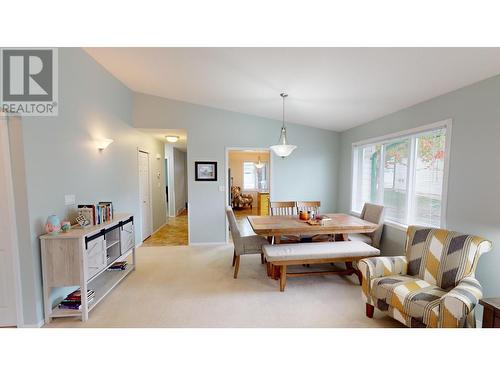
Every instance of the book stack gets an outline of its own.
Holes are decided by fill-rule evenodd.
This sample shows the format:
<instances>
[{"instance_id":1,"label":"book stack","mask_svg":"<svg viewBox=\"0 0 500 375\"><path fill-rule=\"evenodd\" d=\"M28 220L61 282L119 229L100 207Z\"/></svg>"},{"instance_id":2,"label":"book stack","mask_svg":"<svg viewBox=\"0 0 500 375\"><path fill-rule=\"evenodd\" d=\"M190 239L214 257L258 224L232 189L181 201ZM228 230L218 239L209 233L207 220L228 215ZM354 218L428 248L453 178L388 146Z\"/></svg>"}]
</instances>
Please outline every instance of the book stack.
<instances>
[{"instance_id":1,"label":"book stack","mask_svg":"<svg viewBox=\"0 0 500 375\"><path fill-rule=\"evenodd\" d=\"M119 261L121 262L116 262L111 265L108 269L109 271L113 271L120 270L118 271L126 270L127 266L127 261Z\"/></svg>"},{"instance_id":2,"label":"book stack","mask_svg":"<svg viewBox=\"0 0 500 375\"><path fill-rule=\"evenodd\" d=\"M99 224L111 221L113 217L113 209L112 202L100 202L97 206L97 224Z\"/></svg>"},{"instance_id":3,"label":"book stack","mask_svg":"<svg viewBox=\"0 0 500 375\"><path fill-rule=\"evenodd\" d=\"M97 205L91 204L78 205L78 215L83 215L92 225L96 225L108 222L113 219L113 207L112 202L100 202Z\"/></svg>"},{"instance_id":4,"label":"book stack","mask_svg":"<svg viewBox=\"0 0 500 375\"><path fill-rule=\"evenodd\" d=\"M80 310L81 308L81 293L80 289L79 289L66 296L64 300L60 302L59 307L59 308L63 309ZM92 302L94 298L95 294L95 290L88 290L87 293L87 302L88 304Z\"/></svg>"}]
</instances>

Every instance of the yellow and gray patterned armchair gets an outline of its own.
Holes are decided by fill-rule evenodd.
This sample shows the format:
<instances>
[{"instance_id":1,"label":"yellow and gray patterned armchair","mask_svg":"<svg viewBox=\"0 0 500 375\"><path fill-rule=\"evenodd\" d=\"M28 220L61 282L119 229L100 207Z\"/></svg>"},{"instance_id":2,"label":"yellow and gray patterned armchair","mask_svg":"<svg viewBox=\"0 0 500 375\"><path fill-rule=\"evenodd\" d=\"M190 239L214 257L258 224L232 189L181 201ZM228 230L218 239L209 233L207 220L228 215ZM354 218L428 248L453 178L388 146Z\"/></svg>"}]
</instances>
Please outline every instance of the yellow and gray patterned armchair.
<instances>
[{"instance_id":1,"label":"yellow and gray patterned armchair","mask_svg":"<svg viewBox=\"0 0 500 375\"><path fill-rule=\"evenodd\" d=\"M442 229L411 226L407 229L406 256L366 258L358 262L358 266L362 274L362 291L366 304L366 315L372 319L375 307L409 327L475 327L474 307L482 296L482 288L474 276L480 255L492 250L492 243L480 237L462 234Z\"/></svg>"}]
</instances>

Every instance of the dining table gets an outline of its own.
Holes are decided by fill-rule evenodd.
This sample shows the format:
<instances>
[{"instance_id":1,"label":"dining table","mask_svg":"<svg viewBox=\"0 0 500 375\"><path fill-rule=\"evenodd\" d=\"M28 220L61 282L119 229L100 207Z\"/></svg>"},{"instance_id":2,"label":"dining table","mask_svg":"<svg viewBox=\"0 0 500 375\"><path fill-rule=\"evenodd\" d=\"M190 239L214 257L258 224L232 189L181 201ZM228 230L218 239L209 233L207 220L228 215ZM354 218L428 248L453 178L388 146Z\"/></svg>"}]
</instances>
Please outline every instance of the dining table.
<instances>
[{"instance_id":1,"label":"dining table","mask_svg":"<svg viewBox=\"0 0 500 375\"><path fill-rule=\"evenodd\" d=\"M323 221L322 225L313 225L304 220L300 220L298 215L248 216L247 218L254 232L259 235L267 237L269 239L274 238L274 243L279 244L282 236L290 235L301 236L312 236L324 234L329 235L338 235L340 240L348 240L349 233L371 233L377 229L378 225L362 219L353 215L341 213L321 214L321 216L328 219Z\"/></svg>"}]
</instances>

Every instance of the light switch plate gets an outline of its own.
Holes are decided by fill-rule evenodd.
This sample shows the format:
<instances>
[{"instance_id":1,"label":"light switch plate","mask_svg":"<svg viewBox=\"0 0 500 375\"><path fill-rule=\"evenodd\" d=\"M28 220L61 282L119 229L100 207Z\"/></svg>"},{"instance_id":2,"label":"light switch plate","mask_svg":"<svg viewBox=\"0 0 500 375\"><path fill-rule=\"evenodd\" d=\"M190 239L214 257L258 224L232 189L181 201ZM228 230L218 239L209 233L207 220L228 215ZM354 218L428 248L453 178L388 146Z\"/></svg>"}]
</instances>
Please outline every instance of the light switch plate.
<instances>
[{"instance_id":1,"label":"light switch plate","mask_svg":"<svg viewBox=\"0 0 500 375\"><path fill-rule=\"evenodd\" d=\"M74 205L76 203L76 199L74 194L68 194L70 195L65 195L65 205Z\"/></svg>"}]
</instances>

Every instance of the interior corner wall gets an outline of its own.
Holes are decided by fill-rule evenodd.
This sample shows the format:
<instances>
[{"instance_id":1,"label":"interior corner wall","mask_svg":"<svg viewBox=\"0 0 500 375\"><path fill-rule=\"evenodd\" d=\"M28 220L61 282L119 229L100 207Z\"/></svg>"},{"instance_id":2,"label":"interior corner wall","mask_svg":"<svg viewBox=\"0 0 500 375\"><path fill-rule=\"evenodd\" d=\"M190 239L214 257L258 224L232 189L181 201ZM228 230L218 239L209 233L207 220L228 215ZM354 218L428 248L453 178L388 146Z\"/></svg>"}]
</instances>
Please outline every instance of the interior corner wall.
<instances>
[{"instance_id":1,"label":"interior corner wall","mask_svg":"<svg viewBox=\"0 0 500 375\"><path fill-rule=\"evenodd\" d=\"M187 154L188 178L189 222L190 243L221 243L226 241L226 222L224 210L226 203L227 186L225 166L226 147L262 148L268 147L278 141L281 125L279 121L178 101L137 93L134 97L134 125L138 128L169 129L186 129L188 141ZM299 146L289 157L282 159L272 155L271 200L320 200L324 211L335 211L337 201L338 133L332 131L294 124L287 124L289 141ZM194 161L217 161L218 180L214 182L194 181Z\"/></svg>"},{"instance_id":2,"label":"interior corner wall","mask_svg":"<svg viewBox=\"0 0 500 375\"><path fill-rule=\"evenodd\" d=\"M112 200L116 212L128 212L135 215L136 226L140 225L139 204L138 147L151 153L151 176L153 195L153 223L155 230L165 222L165 209L164 186L155 182L164 180L164 148L162 143L132 127L133 93L110 74L84 51L78 48L59 48L59 115L54 117L23 117L20 127L10 140L17 162L13 164L20 184L16 208L21 210L24 204L27 210L26 222L19 221L21 274L24 304L24 320L27 325L37 325L43 318L43 302L42 297L39 235L43 234L46 217L54 213L62 219L75 215L76 206L65 206L65 194L75 194L77 204ZM93 140L100 138L111 138L115 141L103 151L98 151ZM64 290L54 290L53 299L63 296ZM136 230L136 240L138 244L140 231ZM25 197L20 196L25 188Z\"/></svg>"},{"instance_id":3,"label":"interior corner wall","mask_svg":"<svg viewBox=\"0 0 500 375\"><path fill-rule=\"evenodd\" d=\"M500 195L498 187L500 183L500 153L499 149L500 133L500 107L497 102L500 97L500 76L496 76L416 105L355 128L340 133L340 150L341 160L339 174L347 177L339 181L338 208L344 212L349 212L351 199L351 173L352 143L452 118L450 161L448 182L446 224L448 229L482 236L492 241L495 247L491 252L482 256L478 264L477 276L483 287L485 296L496 296L500 294L500 274L497 269L500 262L500 252L496 244L500 243ZM381 243L383 255L401 255L404 251L405 232L386 225Z\"/></svg>"}]
</instances>

